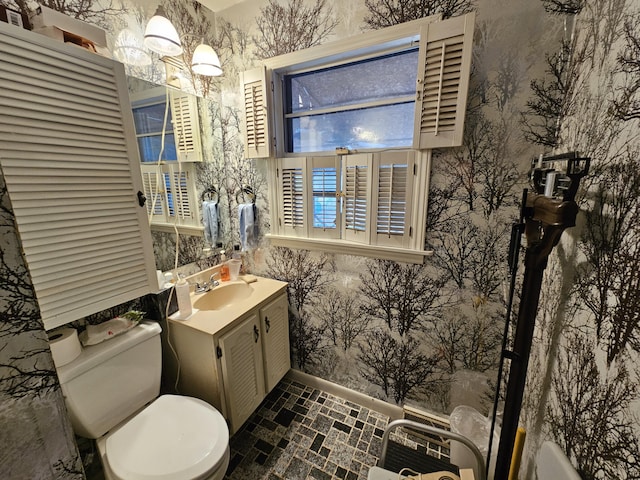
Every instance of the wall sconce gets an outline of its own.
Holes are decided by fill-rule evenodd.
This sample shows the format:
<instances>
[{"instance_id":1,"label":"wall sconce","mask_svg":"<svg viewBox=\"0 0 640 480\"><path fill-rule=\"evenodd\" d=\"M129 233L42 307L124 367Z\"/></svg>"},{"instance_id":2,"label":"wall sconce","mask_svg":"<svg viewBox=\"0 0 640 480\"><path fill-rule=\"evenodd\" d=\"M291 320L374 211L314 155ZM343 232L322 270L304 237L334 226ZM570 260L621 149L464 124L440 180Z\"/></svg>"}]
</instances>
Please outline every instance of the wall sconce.
<instances>
[{"instance_id":1,"label":"wall sconce","mask_svg":"<svg viewBox=\"0 0 640 480\"><path fill-rule=\"evenodd\" d=\"M114 45L114 57L120 62L136 66L145 66L151 64L151 57L143 47L143 39L142 34L129 28L124 28L117 36Z\"/></svg>"},{"instance_id":2,"label":"wall sconce","mask_svg":"<svg viewBox=\"0 0 640 480\"><path fill-rule=\"evenodd\" d=\"M201 43L193 53L191 65L192 71L198 74L208 76L218 76L223 74L219 58L213 48L208 45Z\"/></svg>"},{"instance_id":3,"label":"wall sconce","mask_svg":"<svg viewBox=\"0 0 640 480\"><path fill-rule=\"evenodd\" d=\"M147 25L144 37L144 45L151 50L163 56L179 56L183 51L181 41L174 25L167 19L163 7L159 5L156 12ZM191 64L192 71L197 74L208 76L217 76L223 74L219 58L213 48L208 45L201 43L196 49L193 54Z\"/></svg>"},{"instance_id":4,"label":"wall sconce","mask_svg":"<svg viewBox=\"0 0 640 480\"><path fill-rule=\"evenodd\" d=\"M152 51L161 55L174 56L180 55L183 51L180 39L176 30L172 23L166 17L164 10L162 6L158 6L156 12L147 24L144 36L144 45Z\"/></svg>"}]
</instances>

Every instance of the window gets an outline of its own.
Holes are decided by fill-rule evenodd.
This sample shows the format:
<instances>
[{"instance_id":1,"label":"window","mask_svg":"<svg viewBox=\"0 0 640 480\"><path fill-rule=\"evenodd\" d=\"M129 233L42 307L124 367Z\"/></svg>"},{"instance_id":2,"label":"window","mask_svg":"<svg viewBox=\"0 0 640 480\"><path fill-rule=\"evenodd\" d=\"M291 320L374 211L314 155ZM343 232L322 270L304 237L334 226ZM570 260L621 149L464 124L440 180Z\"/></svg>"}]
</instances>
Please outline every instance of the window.
<instances>
[{"instance_id":1,"label":"window","mask_svg":"<svg viewBox=\"0 0 640 480\"><path fill-rule=\"evenodd\" d=\"M278 206L278 217L269 236L273 244L357 254L421 263L425 257L424 244L431 149L461 146L470 68L474 18L472 13L443 21L433 16L266 60L263 67L245 73L240 77L244 93L246 124L245 155L249 158L269 158L268 169L271 203Z\"/></svg>"},{"instance_id":2,"label":"window","mask_svg":"<svg viewBox=\"0 0 640 480\"><path fill-rule=\"evenodd\" d=\"M283 75L284 88L287 152L333 152L337 148L359 149L368 148L408 147L412 145L415 92L418 58L418 48L411 50L293 75Z\"/></svg>"},{"instance_id":3,"label":"window","mask_svg":"<svg viewBox=\"0 0 640 480\"><path fill-rule=\"evenodd\" d=\"M195 170L193 162L202 160L200 141L196 98L181 92L160 87L143 92L131 99L138 147L140 154L144 191L147 201L147 209L152 227L162 230L173 230L174 224L182 229L189 228L200 229L200 225L195 183Z\"/></svg>"}]
</instances>

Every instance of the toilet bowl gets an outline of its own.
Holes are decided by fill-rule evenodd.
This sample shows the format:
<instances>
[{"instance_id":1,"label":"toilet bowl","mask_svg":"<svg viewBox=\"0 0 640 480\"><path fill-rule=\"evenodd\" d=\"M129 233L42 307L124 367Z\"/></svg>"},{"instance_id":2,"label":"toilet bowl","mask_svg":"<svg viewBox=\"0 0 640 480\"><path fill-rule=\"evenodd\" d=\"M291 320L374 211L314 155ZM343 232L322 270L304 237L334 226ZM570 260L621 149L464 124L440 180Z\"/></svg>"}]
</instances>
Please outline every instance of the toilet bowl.
<instances>
[{"instance_id":1,"label":"toilet bowl","mask_svg":"<svg viewBox=\"0 0 640 480\"><path fill-rule=\"evenodd\" d=\"M197 479L220 480L224 477L229 461L229 439L227 425L222 415L208 404L198 399L173 395L163 395L128 421L97 440L98 447L107 480L190 480Z\"/></svg>"},{"instance_id":2,"label":"toilet bowl","mask_svg":"<svg viewBox=\"0 0 640 480\"><path fill-rule=\"evenodd\" d=\"M160 325L153 322L141 322L138 326L127 332L97 345L85 347L79 357L57 370L68 413L75 433L83 437L95 439L107 480L217 480L223 478L229 463L229 430L223 415L209 404L197 398L168 394L159 396L161 363Z\"/></svg>"}]
</instances>

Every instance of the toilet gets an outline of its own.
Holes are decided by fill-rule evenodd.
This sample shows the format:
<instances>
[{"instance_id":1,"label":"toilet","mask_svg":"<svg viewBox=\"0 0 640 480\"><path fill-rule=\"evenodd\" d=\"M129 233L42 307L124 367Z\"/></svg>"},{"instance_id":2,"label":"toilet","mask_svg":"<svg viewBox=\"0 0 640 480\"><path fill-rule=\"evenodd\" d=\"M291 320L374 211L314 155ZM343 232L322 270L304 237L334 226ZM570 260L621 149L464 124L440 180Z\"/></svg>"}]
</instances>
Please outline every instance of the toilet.
<instances>
[{"instance_id":1,"label":"toilet","mask_svg":"<svg viewBox=\"0 0 640 480\"><path fill-rule=\"evenodd\" d=\"M79 357L57 370L68 411L75 433L83 437L95 439L107 480L217 480L223 478L229 463L229 430L224 417L214 407L199 399L176 395L160 395L161 357L160 325L153 322L142 322L131 330L105 342L84 348Z\"/></svg>"}]
</instances>

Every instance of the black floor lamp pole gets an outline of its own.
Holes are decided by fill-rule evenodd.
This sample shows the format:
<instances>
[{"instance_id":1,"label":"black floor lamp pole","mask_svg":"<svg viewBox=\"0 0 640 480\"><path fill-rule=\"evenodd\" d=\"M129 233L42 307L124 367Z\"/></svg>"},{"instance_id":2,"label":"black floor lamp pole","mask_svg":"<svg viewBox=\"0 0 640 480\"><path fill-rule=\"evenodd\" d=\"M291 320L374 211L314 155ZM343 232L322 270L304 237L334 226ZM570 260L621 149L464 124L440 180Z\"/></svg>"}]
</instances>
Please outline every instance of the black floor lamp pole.
<instances>
[{"instance_id":1,"label":"black floor lamp pole","mask_svg":"<svg viewBox=\"0 0 640 480\"><path fill-rule=\"evenodd\" d=\"M525 267L521 298L515 330L512 350L503 352L504 358L510 359L510 364L499 444L494 475L494 480L508 480L515 439L518 427L537 312L543 277L549 255L559 241L563 231L567 228L574 226L579 208L574 199L580 179L587 174L590 162L589 158L580 158L574 153L543 158L532 171L532 179L536 193L525 193L523 204L524 231L527 241L527 247L524 261ZM560 161L568 161L566 172L562 173L545 165Z\"/></svg>"}]
</instances>

